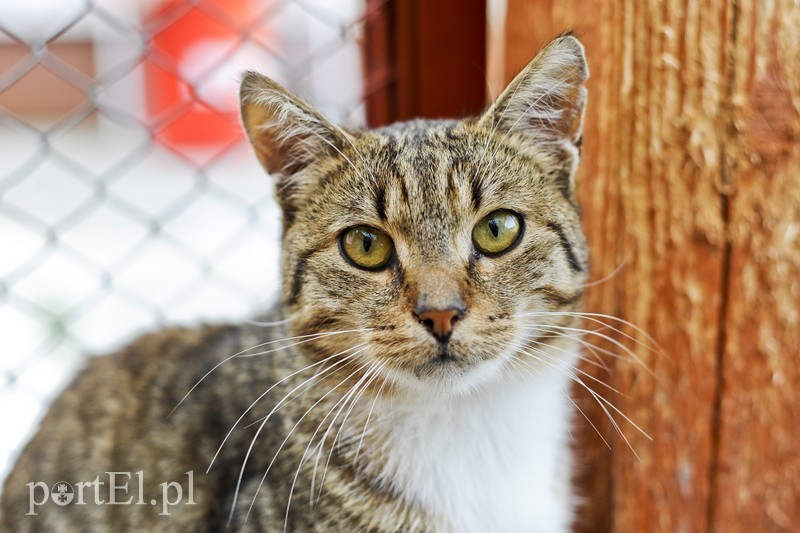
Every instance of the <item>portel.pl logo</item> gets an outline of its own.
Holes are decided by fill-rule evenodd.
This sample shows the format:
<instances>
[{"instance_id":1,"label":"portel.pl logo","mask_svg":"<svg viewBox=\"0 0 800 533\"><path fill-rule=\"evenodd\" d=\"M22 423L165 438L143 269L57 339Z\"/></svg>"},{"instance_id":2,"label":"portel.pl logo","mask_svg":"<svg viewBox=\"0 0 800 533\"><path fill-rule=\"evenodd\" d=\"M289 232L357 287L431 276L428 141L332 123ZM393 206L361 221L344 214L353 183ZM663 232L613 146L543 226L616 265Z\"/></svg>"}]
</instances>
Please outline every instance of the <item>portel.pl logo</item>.
<instances>
[{"instance_id":1,"label":"portel.pl logo","mask_svg":"<svg viewBox=\"0 0 800 533\"><path fill-rule=\"evenodd\" d=\"M167 481L159 485L161 489L160 493L148 500L144 494L144 471L132 472L105 472L103 478L99 474L93 481L83 481L73 484L66 481L59 481L51 485L41 481L27 483L29 491L29 505L28 516L36 516L38 506L53 504L64 507L70 505L148 505L161 507L159 515L170 516L170 508L180 504L193 505L193 471L186 472L187 480L186 502L184 499L184 485L177 481Z\"/></svg>"}]
</instances>

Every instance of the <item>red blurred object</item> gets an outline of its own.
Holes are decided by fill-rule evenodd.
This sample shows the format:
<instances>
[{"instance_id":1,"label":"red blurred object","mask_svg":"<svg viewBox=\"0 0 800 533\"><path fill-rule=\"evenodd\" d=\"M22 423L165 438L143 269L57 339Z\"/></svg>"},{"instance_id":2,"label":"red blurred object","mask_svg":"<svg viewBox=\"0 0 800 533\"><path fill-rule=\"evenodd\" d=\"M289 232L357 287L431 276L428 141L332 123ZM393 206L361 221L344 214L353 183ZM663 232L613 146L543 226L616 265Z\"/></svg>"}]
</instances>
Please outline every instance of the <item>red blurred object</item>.
<instances>
[{"instance_id":1,"label":"red blurred object","mask_svg":"<svg viewBox=\"0 0 800 533\"><path fill-rule=\"evenodd\" d=\"M236 89L232 82L236 77L226 69L226 61L238 46L241 40L236 24L246 21L251 11L251 0L207 0L191 7L185 0L167 0L147 17L147 27L153 31L150 56L145 62L148 115L157 128L156 140L172 148L211 148L230 144L241 136L237 121L238 109Z\"/></svg>"}]
</instances>

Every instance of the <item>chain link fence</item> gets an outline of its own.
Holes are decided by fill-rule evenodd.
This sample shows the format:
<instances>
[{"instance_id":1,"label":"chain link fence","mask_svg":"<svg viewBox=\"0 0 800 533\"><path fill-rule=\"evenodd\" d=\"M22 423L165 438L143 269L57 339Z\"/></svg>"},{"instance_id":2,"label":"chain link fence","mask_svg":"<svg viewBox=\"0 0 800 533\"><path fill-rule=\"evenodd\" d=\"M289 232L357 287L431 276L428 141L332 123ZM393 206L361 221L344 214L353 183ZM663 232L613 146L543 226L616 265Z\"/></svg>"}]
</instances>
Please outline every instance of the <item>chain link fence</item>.
<instances>
[{"instance_id":1,"label":"chain link fence","mask_svg":"<svg viewBox=\"0 0 800 533\"><path fill-rule=\"evenodd\" d=\"M33 0L0 3L0 324L3 346L0 362L0 406L4 427L0 439L0 480L4 478L22 444L29 438L49 401L80 367L86 355L111 351L140 332L171 323L232 319L250 315L268 304L277 292L279 214L271 198L272 187L242 138L237 121L237 82L243 70L260 70L314 102L333 119L355 126L364 122L361 41L366 10L362 0Z\"/></svg>"}]
</instances>

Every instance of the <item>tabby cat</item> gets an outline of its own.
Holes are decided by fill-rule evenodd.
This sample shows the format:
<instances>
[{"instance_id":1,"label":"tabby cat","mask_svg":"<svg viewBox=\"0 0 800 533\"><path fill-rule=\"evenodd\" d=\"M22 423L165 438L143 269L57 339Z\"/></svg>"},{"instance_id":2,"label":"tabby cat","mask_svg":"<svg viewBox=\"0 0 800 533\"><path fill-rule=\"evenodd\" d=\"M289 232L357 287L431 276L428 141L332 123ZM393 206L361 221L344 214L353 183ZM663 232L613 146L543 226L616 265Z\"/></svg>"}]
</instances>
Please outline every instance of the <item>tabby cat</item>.
<instances>
[{"instance_id":1,"label":"tabby cat","mask_svg":"<svg viewBox=\"0 0 800 533\"><path fill-rule=\"evenodd\" d=\"M568 34L553 41L518 75L483 116L456 121L410 121L371 131L344 130L271 80L251 71L240 84L243 124L262 166L276 179L276 195L282 211L281 302L257 321L234 325L169 330L145 336L113 355L95 358L54 403L4 485L1 522L5 531L400 531L471 532L568 531L575 515L568 431L573 410L568 394L578 356L577 317L587 277L587 249L575 200L574 179L579 157L588 72L580 40Z\"/></svg>"}]
</instances>

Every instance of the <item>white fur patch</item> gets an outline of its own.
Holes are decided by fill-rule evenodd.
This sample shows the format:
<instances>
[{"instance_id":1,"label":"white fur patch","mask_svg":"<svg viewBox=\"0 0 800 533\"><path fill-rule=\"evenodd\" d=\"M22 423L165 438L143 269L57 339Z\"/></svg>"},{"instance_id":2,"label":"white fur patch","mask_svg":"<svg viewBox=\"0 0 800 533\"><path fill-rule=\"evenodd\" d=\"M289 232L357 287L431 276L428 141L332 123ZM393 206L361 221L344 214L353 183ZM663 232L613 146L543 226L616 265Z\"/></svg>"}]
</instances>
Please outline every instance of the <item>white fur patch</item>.
<instances>
[{"instance_id":1,"label":"white fur patch","mask_svg":"<svg viewBox=\"0 0 800 533\"><path fill-rule=\"evenodd\" d=\"M408 396L383 403L378 428L370 428L385 440L379 453L385 464L380 477L410 504L423 509L437 520L437 530L461 533L478 532L567 532L572 521L573 503L570 489L571 467L568 426L572 415L572 405L567 397L570 380L564 372L574 361L566 361L561 352L562 368L546 367L534 368L535 377L510 364L505 367L503 376L499 375L475 391L464 395L420 394L418 389Z\"/></svg>"}]
</instances>

